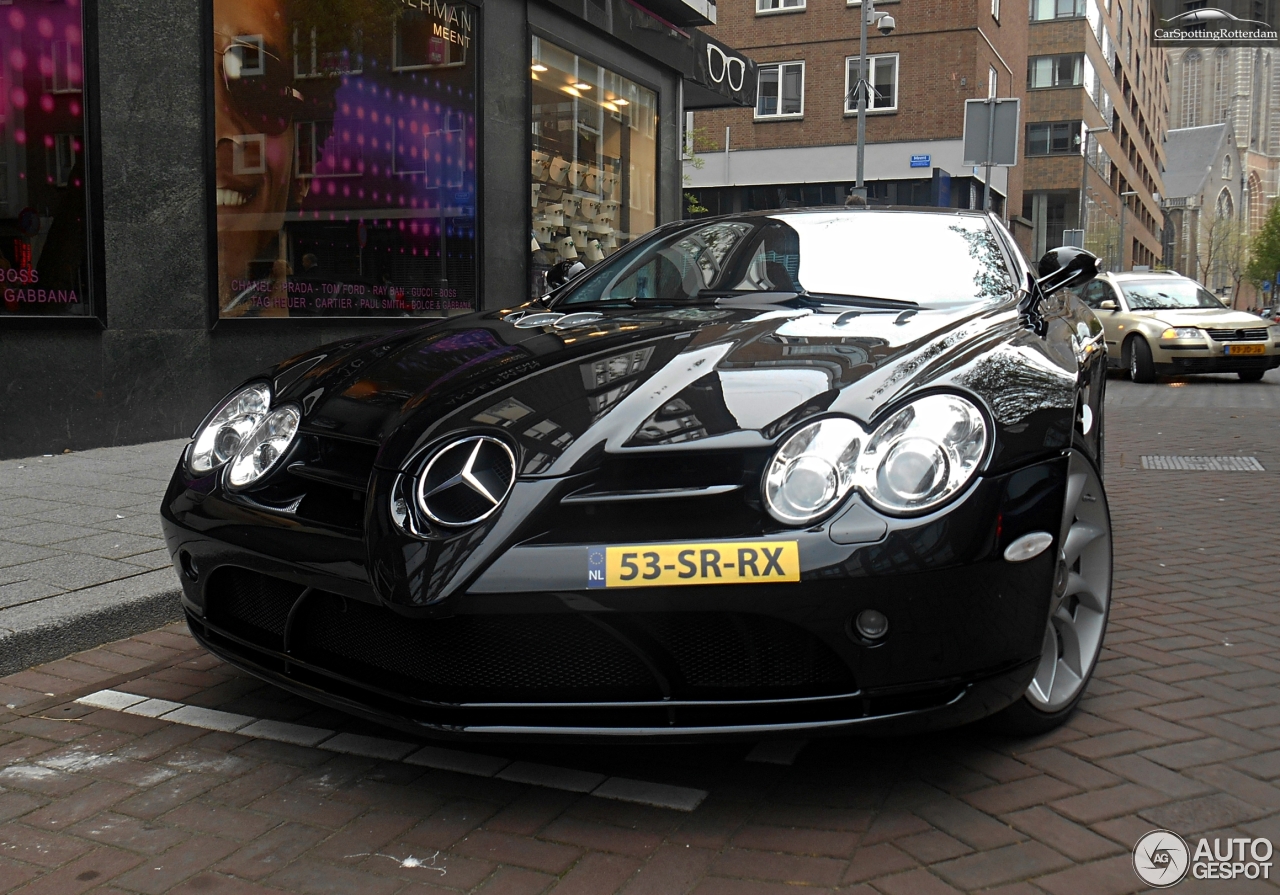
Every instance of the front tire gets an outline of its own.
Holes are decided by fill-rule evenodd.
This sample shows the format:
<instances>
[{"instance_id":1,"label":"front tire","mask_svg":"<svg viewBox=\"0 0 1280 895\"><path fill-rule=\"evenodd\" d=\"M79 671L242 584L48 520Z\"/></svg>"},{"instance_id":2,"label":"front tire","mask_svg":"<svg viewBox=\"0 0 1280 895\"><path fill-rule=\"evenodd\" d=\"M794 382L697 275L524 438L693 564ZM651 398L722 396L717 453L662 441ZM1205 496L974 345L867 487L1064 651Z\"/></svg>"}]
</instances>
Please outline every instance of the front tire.
<instances>
[{"instance_id":1,"label":"front tire","mask_svg":"<svg viewBox=\"0 0 1280 895\"><path fill-rule=\"evenodd\" d=\"M1041 657L1034 676L1020 700L992 717L992 723L1002 732L1022 736L1044 733L1063 724L1082 698L1100 655L1111 603L1112 573L1112 537L1109 510L1101 479L1093 463L1081 451L1071 450L1060 534L1055 545L1058 559Z\"/></svg>"},{"instance_id":2,"label":"front tire","mask_svg":"<svg viewBox=\"0 0 1280 895\"><path fill-rule=\"evenodd\" d=\"M1129 361L1128 365L1130 378L1134 383L1150 383L1155 381L1155 370L1150 347L1144 338L1140 336L1131 337L1128 351Z\"/></svg>"},{"instance_id":3,"label":"front tire","mask_svg":"<svg viewBox=\"0 0 1280 895\"><path fill-rule=\"evenodd\" d=\"M1266 371L1256 370L1251 371L1238 371L1238 377L1245 382L1260 382L1263 378Z\"/></svg>"}]
</instances>

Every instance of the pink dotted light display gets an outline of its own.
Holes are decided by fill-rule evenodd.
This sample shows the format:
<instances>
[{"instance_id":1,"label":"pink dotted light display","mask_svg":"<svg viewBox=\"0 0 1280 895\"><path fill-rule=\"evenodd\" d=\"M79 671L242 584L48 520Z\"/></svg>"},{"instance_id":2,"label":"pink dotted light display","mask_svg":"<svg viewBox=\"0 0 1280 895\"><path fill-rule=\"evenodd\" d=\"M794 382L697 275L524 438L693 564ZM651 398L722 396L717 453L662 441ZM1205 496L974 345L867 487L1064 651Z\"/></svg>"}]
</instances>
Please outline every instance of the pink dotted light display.
<instances>
[{"instance_id":1,"label":"pink dotted light display","mask_svg":"<svg viewBox=\"0 0 1280 895\"><path fill-rule=\"evenodd\" d=\"M409 89L392 89L378 82L378 66L366 62L365 76L344 76L334 98L335 121L315 163L313 185L302 205L302 220L325 221L363 221L372 233L394 231L396 240L370 239L366 251L423 257L438 256L442 222L446 237L464 241L474 240L475 172L475 137L474 92L440 80L430 72L409 74ZM446 251L449 257L471 256L472 247L459 245ZM391 208L397 212L393 219L380 215Z\"/></svg>"}]
</instances>

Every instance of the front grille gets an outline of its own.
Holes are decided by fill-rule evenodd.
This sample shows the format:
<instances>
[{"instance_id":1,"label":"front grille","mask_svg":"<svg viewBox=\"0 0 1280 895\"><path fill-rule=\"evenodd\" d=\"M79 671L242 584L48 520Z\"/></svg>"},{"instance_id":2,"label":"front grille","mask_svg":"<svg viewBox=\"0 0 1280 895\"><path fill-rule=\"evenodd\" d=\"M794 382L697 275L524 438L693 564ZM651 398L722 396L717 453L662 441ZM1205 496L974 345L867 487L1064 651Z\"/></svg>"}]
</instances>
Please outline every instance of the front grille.
<instances>
[{"instance_id":1,"label":"front grille","mask_svg":"<svg viewBox=\"0 0 1280 895\"><path fill-rule=\"evenodd\" d=\"M262 487L251 489L242 496L258 507L270 509L330 528L357 531L362 529L366 494L377 450L376 445L308 433L301 436L286 465L277 473L273 473Z\"/></svg>"},{"instance_id":2,"label":"front grille","mask_svg":"<svg viewBox=\"0 0 1280 895\"><path fill-rule=\"evenodd\" d=\"M686 684L694 690L726 691L736 689L763 691L797 689L812 693L832 685L837 690L852 686L848 670L833 652L809 632L773 618L739 613L680 613L676 614L634 614L629 617L653 634L660 646L675 662Z\"/></svg>"},{"instance_id":3,"label":"front grille","mask_svg":"<svg viewBox=\"0 0 1280 895\"><path fill-rule=\"evenodd\" d=\"M1206 329L1208 333L1213 340L1221 342L1252 341L1266 341L1268 332L1267 327L1257 327L1255 328L1231 329Z\"/></svg>"},{"instance_id":4,"label":"front grille","mask_svg":"<svg viewBox=\"0 0 1280 895\"><path fill-rule=\"evenodd\" d=\"M1172 362L1178 372L1197 373L1231 372L1270 369L1274 359L1264 355L1259 356L1224 357L1214 358L1193 358L1175 357Z\"/></svg>"},{"instance_id":5,"label":"front grille","mask_svg":"<svg viewBox=\"0 0 1280 895\"><path fill-rule=\"evenodd\" d=\"M850 671L828 645L805 629L776 618L746 613L552 613L512 615L465 615L429 620L408 619L383 608L322 591L310 591L289 617L303 590L302 586L238 568L222 568L213 573L206 591L207 621L212 626L276 654L284 653L287 623L288 659L365 686L411 699L438 702L623 702L692 699L796 698L854 692L856 688Z\"/></svg>"},{"instance_id":6,"label":"front grille","mask_svg":"<svg viewBox=\"0 0 1280 895\"><path fill-rule=\"evenodd\" d=\"M390 612L328 594L316 594L301 610L295 652L300 659L365 683L437 701L493 701L508 697L527 699L591 699L613 694L626 699L661 698L645 665L618 640L580 616L571 614L514 616L465 616L427 621L405 619Z\"/></svg>"},{"instance_id":7,"label":"front grille","mask_svg":"<svg viewBox=\"0 0 1280 895\"><path fill-rule=\"evenodd\" d=\"M287 620L291 608L303 591L304 586L234 567L223 567L212 573L206 586L206 613L210 622L241 638L273 650L282 651Z\"/></svg>"}]
</instances>

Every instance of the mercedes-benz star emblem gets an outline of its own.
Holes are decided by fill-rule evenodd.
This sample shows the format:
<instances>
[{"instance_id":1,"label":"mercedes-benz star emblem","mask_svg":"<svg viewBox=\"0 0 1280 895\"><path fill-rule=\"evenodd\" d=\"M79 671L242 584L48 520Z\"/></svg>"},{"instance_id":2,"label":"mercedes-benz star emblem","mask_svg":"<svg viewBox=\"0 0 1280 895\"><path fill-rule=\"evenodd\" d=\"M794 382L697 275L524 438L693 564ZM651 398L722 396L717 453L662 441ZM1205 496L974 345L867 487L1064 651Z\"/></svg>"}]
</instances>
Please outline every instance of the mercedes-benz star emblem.
<instances>
[{"instance_id":1,"label":"mercedes-benz star emblem","mask_svg":"<svg viewBox=\"0 0 1280 895\"><path fill-rule=\"evenodd\" d=\"M417 496L419 507L433 521L446 527L462 527L480 522L497 510L509 493L515 481L515 458L510 446L495 437L479 435L459 439L438 450L429 460L418 479Z\"/></svg>"}]
</instances>

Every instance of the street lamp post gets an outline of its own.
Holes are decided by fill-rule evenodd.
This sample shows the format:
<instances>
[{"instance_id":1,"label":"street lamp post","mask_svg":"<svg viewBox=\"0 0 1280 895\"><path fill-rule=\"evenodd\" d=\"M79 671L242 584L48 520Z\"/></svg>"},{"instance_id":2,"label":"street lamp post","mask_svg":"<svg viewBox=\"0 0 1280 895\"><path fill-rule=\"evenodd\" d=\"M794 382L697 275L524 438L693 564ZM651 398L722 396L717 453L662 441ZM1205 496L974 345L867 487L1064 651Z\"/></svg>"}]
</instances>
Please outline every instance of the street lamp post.
<instances>
[{"instance_id":1,"label":"street lamp post","mask_svg":"<svg viewBox=\"0 0 1280 895\"><path fill-rule=\"evenodd\" d=\"M856 188L865 195L864 170L865 144L865 126L868 91L867 74L867 25L874 22L883 35L891 34L897 24L891 15L875 12L873 0L863 0L860 18L860 37L859 78L854 88L857 98L857 141Z\"/></svg>"},{"instance_id":2,"label":"street lamp post","mask_svg":"<svg viewBox=\"0 0 1280 895\"><path fill-rule=\"evenodd\" d=\"M1125 260L1126 248L1124 239L1125 221L1127 209L1127 197L1139 195L1138 191L1124 191L1119 194L1121 198L1119 214L1120 214L1119 241L1119 256L1118 261L1119 269L1122 273L1125 268Z\"/></svg>"}]
</instances>

